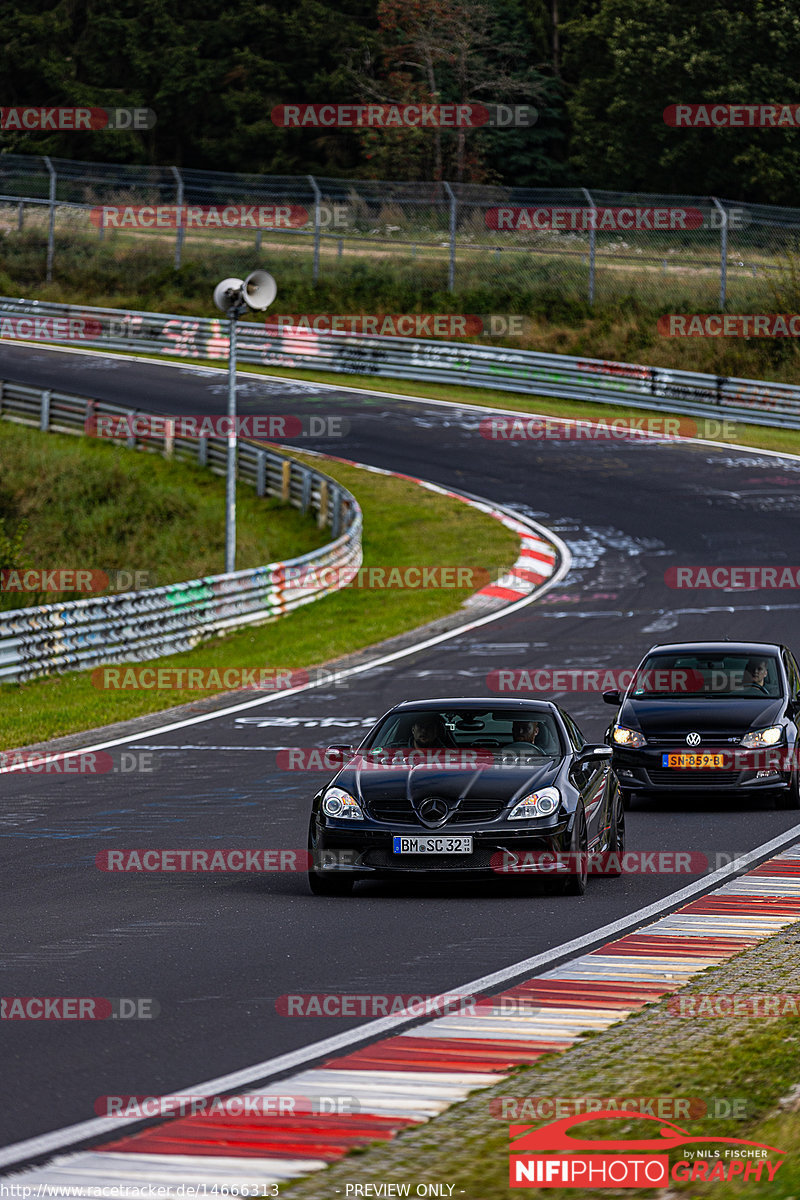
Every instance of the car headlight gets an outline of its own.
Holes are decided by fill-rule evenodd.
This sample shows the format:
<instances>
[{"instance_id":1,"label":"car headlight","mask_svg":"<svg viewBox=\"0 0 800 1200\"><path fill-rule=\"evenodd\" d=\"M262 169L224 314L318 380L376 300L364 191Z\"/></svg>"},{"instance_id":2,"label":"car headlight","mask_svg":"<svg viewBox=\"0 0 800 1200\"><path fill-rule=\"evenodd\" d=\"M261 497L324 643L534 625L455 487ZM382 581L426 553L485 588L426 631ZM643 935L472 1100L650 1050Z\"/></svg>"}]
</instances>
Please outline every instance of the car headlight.
<instances>
[{"instance_id":1,"label":"car headlight","mask_svg":"<svg viewBox=\"0 0 800 1200\"><path fill-rule=\"evenodd\" d=\"M518 802L509 814L508 819L528 819L551 815L558 809L561 797L557 787L545 787L526 796Z\"/></svg>"},{"instance_id":2,"label":"car headlight","mask_svg":"<svg viewBox=\"0 0 800 1200\"><path fill-rule=\"evenodd\" d=\"M646 745L646 739L640 732L618 725L613 726L612 739L614 744L628 748L635 749Z\"/></svg>"},{"instance_id":3,"label":"car headlight","mask_svg":"<svg viewBox=\"0 0 800 1200\"><path fill-rule=\"evenodd\" d=\"M745 748L759 748L776 745L782 740L783 730L781 726L772 726L746 734L742 739L741 746Z\"/></svg>"},{"instance_id":4,"label":"car headlight","mask_svg":"<svg viewBox=\"0 0 800 1200\"><path fill-rule=\"evenodd\" d=\"M363 820L364 816L359 804L349 793L339 787L332 787L327 790L323 798L322 805L323 811L327 816L346 819Z\"/></svg>"}]
</instances>

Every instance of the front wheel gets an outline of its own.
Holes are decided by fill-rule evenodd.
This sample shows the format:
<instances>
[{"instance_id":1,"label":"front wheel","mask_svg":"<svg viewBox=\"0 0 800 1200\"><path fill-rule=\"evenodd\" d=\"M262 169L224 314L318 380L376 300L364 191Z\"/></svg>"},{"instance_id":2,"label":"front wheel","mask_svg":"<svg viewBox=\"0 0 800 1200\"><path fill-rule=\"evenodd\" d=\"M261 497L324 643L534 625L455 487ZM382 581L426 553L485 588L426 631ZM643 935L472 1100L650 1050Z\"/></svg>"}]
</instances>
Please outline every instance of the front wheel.
<instances>
[{"instance_id":1,"label":"front wheel","mask_svg":"<svg viewBox=\"0 0 800 1200\"><path fill-rule=\"evenodd\" d=\"M608 852L615 857L619 864L612 869L607 870L606 874L612 877L619 877L622 873L621 861L625 850L625 823L624 806L621 802L617 808L609 839Z\"/></svg>"},{"instance_id":2,"label":"front wheel","mask_svg":"<svg viewBox=\"0 0 800 1200\"><path fill-rule=\"evenodd\" d=\"M583 806L579 804L575 818L569 851L570 855L570 867L574 866L574 870L562 880L561 888L563 895L580 896L586 892L588 874L588 838Z\"/></svg>"},{"instance_id":3,"label":"front wheel","mask_svg":"<svg viewBox=\"0 0 800 1200\"><path fill-rule=\"evenodd\" d=\"M312 894L323 896L345 896L352 893L354 881L352 877L334 872L322 873L311 867L307 876L309 888ZM309 827L308 840L309 861L313 862L316 849L316 843L314 837L314 825L313 818Z\"/></svg>"},{"instance_id":4,"label":"front wheel","mask_svg":"<svg viewBox=\"0 0 800 1200\"><path fill-rule=\"evenodd\" d=\"M776 800L776 808L782 810L792 810L800 808L800 777L797 772L793 771L791 776L789 789L778 796Z\"/></svg>"}]
</instances>

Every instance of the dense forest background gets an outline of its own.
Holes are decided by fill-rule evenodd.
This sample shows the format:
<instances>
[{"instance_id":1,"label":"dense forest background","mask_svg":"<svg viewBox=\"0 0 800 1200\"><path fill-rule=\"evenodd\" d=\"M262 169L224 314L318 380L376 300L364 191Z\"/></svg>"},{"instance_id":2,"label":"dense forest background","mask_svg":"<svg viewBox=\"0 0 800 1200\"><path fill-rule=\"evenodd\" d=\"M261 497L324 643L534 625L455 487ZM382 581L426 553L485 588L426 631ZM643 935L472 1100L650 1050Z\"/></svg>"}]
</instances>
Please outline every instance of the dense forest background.
<instances>
[{"instance_id":1,"label":"dense forest background","mask_svg":"<svg viewBox=\"0 0 800 1200\"><path fill-rule=\"evenodd\" d=\"M0 152L47 153L59 157L264 173L415 180L440 178L480 183L502 182L534 187L588 185L601 189L707 194L800 206L800 129L675 129L664 124L663 109L672 103L800 103L800 9L785 0L712 0L700 7L692 0L338 0L335 7L316 0L229 0L216 11L204 0L28 0L24 6L4 5L0 104L142 106L157 112L156 128L143 133L0 133ZM277 104L360 101L483 101L535 105L540 117L533 130L459 132L282 129L269 116Z\"/></svg>"}]
</instances>

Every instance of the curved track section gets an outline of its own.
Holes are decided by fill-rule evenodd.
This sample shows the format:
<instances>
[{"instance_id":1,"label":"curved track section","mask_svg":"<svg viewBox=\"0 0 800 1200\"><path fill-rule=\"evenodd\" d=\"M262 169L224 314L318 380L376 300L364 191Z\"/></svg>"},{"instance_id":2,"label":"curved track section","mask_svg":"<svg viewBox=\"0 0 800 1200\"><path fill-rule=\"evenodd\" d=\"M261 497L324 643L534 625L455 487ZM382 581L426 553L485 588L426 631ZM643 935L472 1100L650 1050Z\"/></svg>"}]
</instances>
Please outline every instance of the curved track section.
<instances>
[{"instance_id":1,"label":"curved track section","mask_svg":"<svg viewBox=\"0 0 800 1200\"><path fill-rule=\"evenodd\" d=\"M4 865L0 918L8 932L0 988L3 996L124 996L157 998L161 1015L152 1021L21 1022L14 1027L14 1049L5 1056L6 1142L15 1142L93 1117L95 1099L105 1095L160 1095L228 1074L355 1027L364 1019L278 1016L278 998L289 993L436 994L543 953L555 968L564 943L582 937L589 950L599 928L672 896L688 877L650 873L592 880L585 898L571 902L504 883L402 887L364 885L350 901L312 899L301 875L112 875L95 870L95 854L110 847L304 847L308 805L319 775L277 770L277 750L349 739L399 698L464 692L489 695L489 672L526 666L557 671L631 667L653 641L711 636L796 642L798 603L794 592L677 592L665 585L665 570L677 564L789 564L798 541L798 460L698 443L490 442L480 437L480 410L242 375L239 404L242 412L340 413L352 422L347 443L302 443L310 448L430 480L510 508L556 531L573 556L568 576L539 600L481 627L350 677L345 687L280 696L187 727L156 732L128 744L158 755L155 775L76 777L5 776L0 827ZM185 369L24 347L5 347L0 376L166 412L225 412L225 375L193 366ZM743 797L732 803L678 798L630 813L628 847L703 853L712 866L778 837L796 824L796 814L771 810ZM565 691L562 673L558 697L592 737L601 737L610 715L596 692Z\"/></svg>"}]
</instances>

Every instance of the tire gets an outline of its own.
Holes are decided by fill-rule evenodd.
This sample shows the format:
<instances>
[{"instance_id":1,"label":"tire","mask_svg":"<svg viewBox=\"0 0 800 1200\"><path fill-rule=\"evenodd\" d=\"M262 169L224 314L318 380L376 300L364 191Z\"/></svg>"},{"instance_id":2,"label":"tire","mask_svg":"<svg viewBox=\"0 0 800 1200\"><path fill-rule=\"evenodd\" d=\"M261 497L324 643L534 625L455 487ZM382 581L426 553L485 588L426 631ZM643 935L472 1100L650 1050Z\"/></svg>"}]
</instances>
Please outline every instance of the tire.
<instances>
[{"instance_id":1,"label":"tire","mask_svg":"<svg viewBox=\"0 0 800 1200\"><path fill-rule=\"evenodd\" d=\"M624 804L620 804L616 813L616 818L612 826L608 849L609 853L617 855L621 858L624 853L625 847L625 827ZM622 869L607 870L606 874L610 877L618 877L622 875Z\"/></svg>"},{"instance_id":2,"label":"tire","mask_svg":"<svg viewBox=\"0 0 800 1200\"><path fill-rule=\"evenodd\" d=\"M352 894L354 879L344 874L330 873L321 873L310 867L307 876L309 888L313 895L326 896L345 896ZM308 835L308 850L313 862L313 855L316 848L313 835L314 825L312 817Z\"/></svg>"},{"instance_id":3,"label":"tire","mask_svg":"<svg viewBox=\"0 0 800 1200\"><path fill-rule=\"evenodd\" d=\"M622 807L624 810L628 811L632 810L634 797L633 793L620 787L620 792Z\"/></svg>"},{"instance_id":4,"label":"tire","mask_svg":"<svg viewBox=\"0 0 800 1200\"><path fill-rule=\"evenodd\" d=\"M561 882L561 894L572 896L581 896L585 894L588 877L588 839L585 818L582 804L579 803L570 844L570 854L581 854L582 870L578 873L567 875Z\"/></svg>"},{"instance_id":5,"label":"tire","mask_svg":"<svg viewBox=\"0 0 800 1200\"><path fill-rule=\"evenodd\" d=\"M780 810L795 810L800 808L800 777L797 772L793 772L791 777L789 789L785 792L779 794L776 798L775 807Z\"/></svg>"}]
</instances>

